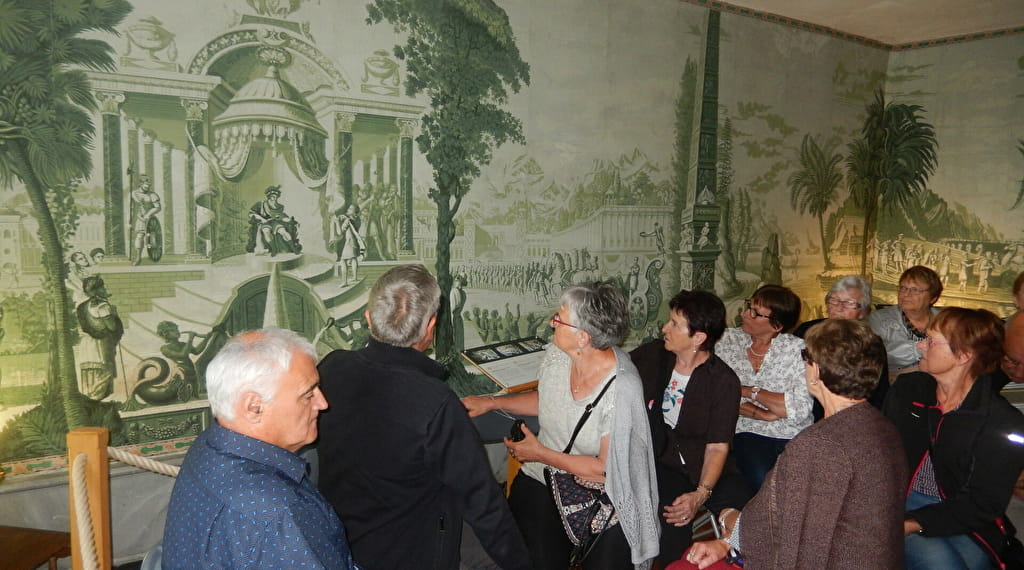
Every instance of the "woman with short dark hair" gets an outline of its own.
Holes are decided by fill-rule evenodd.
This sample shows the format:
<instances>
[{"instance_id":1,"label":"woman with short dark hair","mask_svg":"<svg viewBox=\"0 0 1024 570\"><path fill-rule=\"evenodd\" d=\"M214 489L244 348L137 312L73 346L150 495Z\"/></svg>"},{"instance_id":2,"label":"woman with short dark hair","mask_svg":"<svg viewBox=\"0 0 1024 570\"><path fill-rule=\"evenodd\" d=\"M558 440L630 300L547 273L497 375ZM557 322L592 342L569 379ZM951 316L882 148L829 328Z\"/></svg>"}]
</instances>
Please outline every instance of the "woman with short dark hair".
<instances>
[{"instance_id":1,"label":"woman with short dark hair","mask_svg":"<svg viewBox=\"0 0 1024 570\"><path fill-rule=\"evenodd\" d=\"M722 300L711 292L682 290L671 299L669 319L661 329L663 337L636 348L630 353L644 386L644 399L648 404L657 470L662 533L659 559L663 564L678 559L691 542L693 517L703 505L716 514L726 507L741 508L749 497L745 484L728 457L735 430L740 392L740 382L734 371L715 354L714 348L726 328L726 310Z\"/></svg>"},{"instance_id":2,"label":"woman with short dark hair","mask_svg":"<svg viewBox=\"0 0 1024 570\"><path fill-rule=\"evenodd\" d=\"M898 429L913 473L906 499L906 514L904 523L906 564L908 569L1003 567L1000 559L1007 540L1005 511L1016 481L1024 465L1024 417L987 381L977 381L980 375L994 371L1003 355L1003 324L996 315L986 310L949 307L939 312L930 323L925 338L916 344L922 354L919 371L899 376L890 390L883 410Z\"/></svg>"},{"instance_id":3,"label":"woman with short dark hair","mask_svg":"<svg viewBox=\"0 0 1024 570\"><path fill-rule=\"evenodd\" d=\"M752 491L756 491L788 441L812 423L812 401L803 378L803 364L799 355L804 341L789 333L797 323L801 306L800 298L788 288L777 285L763 285L746 301L742 327L727 329L718 345L717 353L739 376L741 383L741 401L734 442L736 463Z\"/></svg>"}]
</instances>

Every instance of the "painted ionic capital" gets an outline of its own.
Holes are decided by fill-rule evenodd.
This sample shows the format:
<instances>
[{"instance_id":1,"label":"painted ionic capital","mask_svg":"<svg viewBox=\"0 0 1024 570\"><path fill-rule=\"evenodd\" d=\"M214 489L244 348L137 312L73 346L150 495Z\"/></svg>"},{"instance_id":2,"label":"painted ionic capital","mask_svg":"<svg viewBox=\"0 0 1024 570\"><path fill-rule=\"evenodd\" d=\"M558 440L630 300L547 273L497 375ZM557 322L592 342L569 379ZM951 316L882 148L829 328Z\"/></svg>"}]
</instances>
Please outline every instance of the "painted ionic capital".
<instances>
[{"instance_id":1,"label":"painted ionic capital","mask_svg":"<svg viewBox=\"0 0 1024 570\"><path fill-rule=\"evenodd\" d=\"M181 98L181 104L185 111L187 121L203 121L205 112L208 108L208 103L204 100Z\"/></svg>"},{"instance_id":2,"label":"painted ionic capital","mask_svg":"<svg viewBox=\"0 0 1024 570\"><path fill-rule=\"evenodd\" d=\"M335 126L338 131L351 133L356 117L356 113L344 112L337 112L335 115Z\"/></svg>"},{"instance_id":3,"label":"painted ionic capital","mask_svg":"<svg viewBox=\"0 0 1024 570\"><path fill-rule=\"evenodd\" d=\"M402 119L400 118L395 120L400 132L400 136L404 138L409 138L413 137L420 121L412 119Z\"/></svg>"},{"instance_id":4,"label":"painted ionic capital","mask_svg":"<svg viewBox=\"0 0 1024 570\"><path fill-rule=\"evenodd\" d=\"M120 115L120 106L126 99L124 92L99 91L95 91L94 95L99 105L101 114L107 114Z\"/></svg>"}]
</instances>

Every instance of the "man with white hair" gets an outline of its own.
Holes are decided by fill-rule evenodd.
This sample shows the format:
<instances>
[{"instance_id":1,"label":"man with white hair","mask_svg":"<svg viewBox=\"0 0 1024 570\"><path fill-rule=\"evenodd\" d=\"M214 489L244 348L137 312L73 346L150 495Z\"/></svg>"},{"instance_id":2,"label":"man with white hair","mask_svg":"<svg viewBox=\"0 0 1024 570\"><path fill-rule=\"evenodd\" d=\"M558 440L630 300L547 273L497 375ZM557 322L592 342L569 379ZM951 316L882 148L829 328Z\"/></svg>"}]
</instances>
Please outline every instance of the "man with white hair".
<instances>
[{"instance_id":1,"label":"man with white hair","mask_svg":"<svg viewBox=\"0 0 1024 570\"><path fill-rule=\"evenodd\" d=\"M324 392L332 408L321 417L319 446L320 487L346 525L353 554L367 570L429 568L436 570L459 569L462 522L467 522L492 560L505 570L529 569L529 554L505 500L492 474L479 436L458 396L442 381L443 366L422 353L432 344L440 298L439 284L423 265L396 266L380 277L370 291L365 317L372 335L366 347L356 351L336 350L319 363Z\"/></svg>"},{"instance_id":2,"label":"man with white hair","mask_svg":"<svg viewBox=\"0 0 1024 570\"><path fill-rule=\"evenodd\" d=\"M317 415L327 407L315 365L316 352L310 343L292 331L270 328L240 334L227 342L205 370L210 406L216 421L194 441L184 460L169 503L163 543L163 568L299 568L359 570L351 557L342 523L308 476L308 463L295 452L317 438Z\"/></svg>"}]
</instances>

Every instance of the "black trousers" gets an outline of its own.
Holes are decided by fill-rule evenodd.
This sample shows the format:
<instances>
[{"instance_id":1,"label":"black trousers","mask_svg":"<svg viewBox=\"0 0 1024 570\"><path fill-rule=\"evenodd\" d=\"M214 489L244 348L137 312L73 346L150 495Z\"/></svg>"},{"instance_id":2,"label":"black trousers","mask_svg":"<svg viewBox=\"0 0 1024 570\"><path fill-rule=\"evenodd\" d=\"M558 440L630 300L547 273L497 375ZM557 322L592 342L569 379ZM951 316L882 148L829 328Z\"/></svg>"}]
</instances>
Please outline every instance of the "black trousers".
<instances>
[{"instance_id":1,"label":"black trousers","mask_svg":"<svg viewBox=\"0 0 1024 570\"><path fill-rule=\"evenodd\" d=\"M696 484L688 474L667 466L660 461L656 461L659 498L659 511L658 516L661 524L660 552L657 559L666 565L681 558L683 553L692 544L692 519L688 524L678 527L665 521L664 516L664 507L668 506L680 495L696 490ZM724 508L741 509L752 496L746 483L740 474L726 467L713 490L712 495L704 505L715 517Z\"/></svg>"},{"instance_id":2,"label":"black trousers","mask_svg":"<svg viewBox=\"0 0 1024 570\"><path fill-rule=\"evenodd\" d=\"M509 505L526 543L535 570L566 570L573 545L567 536L550 489L545 485L520 472L513 482L509 498ZM603 533L585 560L584 564L585 570L629 570L633 568L630 549L620 525L616 525Z\"/></svg>"}]
</instances>

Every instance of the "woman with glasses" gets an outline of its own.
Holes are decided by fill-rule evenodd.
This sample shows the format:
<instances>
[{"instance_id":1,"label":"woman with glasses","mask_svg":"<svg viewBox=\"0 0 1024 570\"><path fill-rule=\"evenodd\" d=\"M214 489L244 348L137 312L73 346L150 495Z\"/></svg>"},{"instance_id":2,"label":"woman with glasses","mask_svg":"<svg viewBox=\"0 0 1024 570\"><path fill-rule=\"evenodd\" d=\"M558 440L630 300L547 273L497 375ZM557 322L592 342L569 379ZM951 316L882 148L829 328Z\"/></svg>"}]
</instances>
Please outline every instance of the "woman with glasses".
<instances>
[{"instance_id":1,"label":"woman with glasses","mask_svg":"<svg viewBox=\"0 0 1024 570\"><path fill-rule=\"evenodd\" d=\"M862 277L855 275L848 275L837 280L833 283L825 297L828 319L843 319L866 320L871 310L871 286ZM882 372L885 382L880 382L869 397L869 402L880 410L889 386L887 365ZM814 319L803 323L797 327L793 334L798 337L805 338L807 332L814 326L825 321L827 319ZM823 416L823 409L819 401L815 401L813 409L814 420L818 422Z\"/></svg>"},{"instance_id":2,"label":"woman with glasses","mask_svg":"<svg viewBox=\"0 0 1024 570\"><path fill-rule=\"evenodd\" d=\"M724 507L742 508L749 496L746 486L728 457L735 430L740 396L740 382L735 372L715 354L715 347L726 327L726 310L723 301L711 292L682 290L671 299L669 318L661 330L663 337L636 348L630 355L640 374L644 387L644 399L648 404L658 479L661 538L659 561L668 563L679 558L692 541L692 525L695 514L704 505L716 516Z\"/></svg>"},{"instance_id":3,"label":"woman with glasses","mask_svg":"<svg viewBox=\"0 0 1024 570\"><path fill-rule=\"evenodd\" d=\"M1024 418L988 381L977 381L980 375L994 371L1003 355L1003 327L999 317L986 310L952 307L941 310L931 321L925 337L916 344L921 353L920 371L899 376L885 401L884 413L897 427L913 473L907 491L904 527L906 564L907 569L969 569L1003 567L1000 560L1007 540L1005 513L1014 485L1024 466Z\"/></svg>"},{"instance_id":4,"label":"woman with glasses","mask_svg":"<svg viewBox=\"0 0 1024 570\"><path fill-rule=\"evenodd\" d=\"M467 397L462 400L472 418L497 409L514 414L539 417L540 433L536 436L524 426L521 441L504 440L510 454L524 464L512 485L508 501L529 549L534 568L566 570L574 547L566 532L550 488L545 484L545 467L571 473L587 481L602 482L620 521L607 527L586 556L586 569L619 569L645 565L658 554L657 491L650 430L647 421L640 378L628 355L617 347L629 330L626 302L620 290L609 281L574 285L563 292L559 310L550 318L554 333L539 372L538 391L497 398ZM573 440L574 432L588 406L593 410Z\"/></svg>"},{"instance_id":5,"label":"woman with glasses","mask_svg":"<svg viewBox=\"0 0 1024 570\"><path fill-rule=\"evenodd\" d=\"M937 273L929 267L918 265L906 269L900 277L896 305L886 307L874 312L868 317L868 321L875 333L881 337L886 347L890 380L900 374L915 371L921 356L915 347L925 336L925 332L931 319L938 311L934 306L943 291L943 285Z\"/></svg>"},{"instance_id":6,"label":"woman with glasses","mask_svg":"<svg viewBox=\"0 0 1024 570\"><path fill-rule=\"evenodd\" d=\"M803 355L805 360L805 385L825 409L825 418L793 438L758 492L741 512L726 510L720 516L721 539L696 543L683 559L669 566L666 570L704 569L737 550L749 569L831 569L890 570L902 567L902 498L908 470L895 427L865 399L878 382L886 356L882 342L864 322L850 319L830 319L808 331Z\"/></svg>"},{"instance_id":7,"label":"woman with glasses","mask_svg":"<svg viewBox=\"0 0 1024 570\"><path fill-rule=\"evenodd\" d=\"M777 285L763 285L745 303L741 327L727 329L717 347L717 353L737 374L741 382L741 398L734 442L734 454L737 466L753 492L757 490L789 440L812 423L812 401L803 378L803 363L799 355L804 341L788 333L797 323L801 306L800 298L788 288Z\"/></svg>"}]
</instances>

